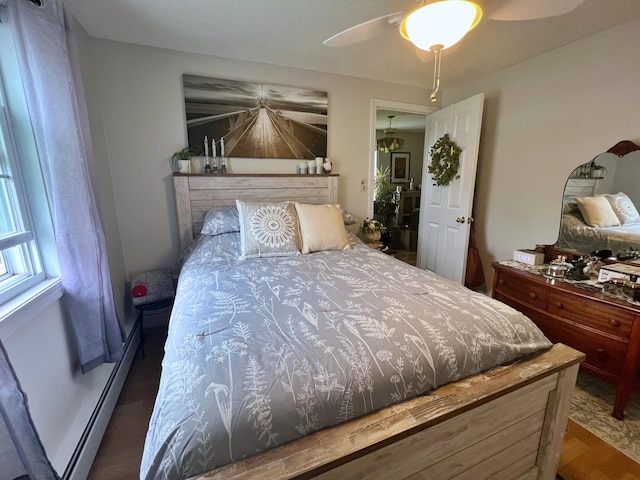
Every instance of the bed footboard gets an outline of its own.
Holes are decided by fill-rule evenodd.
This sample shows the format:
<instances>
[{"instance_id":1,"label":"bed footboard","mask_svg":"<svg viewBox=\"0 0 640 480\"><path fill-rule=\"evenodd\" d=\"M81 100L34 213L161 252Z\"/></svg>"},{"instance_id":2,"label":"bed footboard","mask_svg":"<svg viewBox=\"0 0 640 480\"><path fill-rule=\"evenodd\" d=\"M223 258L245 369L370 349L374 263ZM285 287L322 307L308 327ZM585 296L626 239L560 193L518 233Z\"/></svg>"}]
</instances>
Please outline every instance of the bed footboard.
<instances>
[{"instance_id":1,"label":"bed footboard","mask_svg":"<svg viewBox=\"0 0 640 480\"><path fill-rule=\"evenodd\" d=\"M583 354L562 344L556 344L550 350L527 357L511 365L496 368L485 373L444 386L428 394L308 436L301 439L195 477L190 480L323 479L353 479L374 478L378 480L473 479L554 479L579 365L584 358Z\"/></svg>"}]
</instances>

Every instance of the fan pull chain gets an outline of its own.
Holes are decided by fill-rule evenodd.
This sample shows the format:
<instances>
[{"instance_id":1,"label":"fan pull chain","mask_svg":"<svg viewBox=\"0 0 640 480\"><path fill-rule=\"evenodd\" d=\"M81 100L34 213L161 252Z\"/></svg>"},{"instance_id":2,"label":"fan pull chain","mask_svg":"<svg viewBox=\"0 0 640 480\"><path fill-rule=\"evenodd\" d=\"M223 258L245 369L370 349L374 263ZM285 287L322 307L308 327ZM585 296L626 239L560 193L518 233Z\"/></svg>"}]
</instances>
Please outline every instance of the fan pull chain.
<instances>
[{"instance_id":1,"label":"fan pull chain","mask_svg":"<svg viewBox=\"0 0 640 480\"><path fill-rule=\"evenodd\" d=\"M437 102L437 94L439 90L440 82L441 61L442 51L442 45L435 45L430 48L434 53L434 71L433 84L431 96L431 102Z\"/></svg>"}]
</instances>

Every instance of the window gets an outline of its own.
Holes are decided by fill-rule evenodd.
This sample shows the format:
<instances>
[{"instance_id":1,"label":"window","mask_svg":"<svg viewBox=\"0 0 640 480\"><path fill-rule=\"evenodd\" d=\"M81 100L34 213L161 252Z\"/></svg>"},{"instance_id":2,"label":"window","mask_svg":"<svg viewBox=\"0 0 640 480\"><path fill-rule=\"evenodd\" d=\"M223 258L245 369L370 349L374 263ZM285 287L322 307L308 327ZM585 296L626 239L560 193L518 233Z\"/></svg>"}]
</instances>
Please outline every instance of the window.
<instances>
[{"instance_id":1,"label":"window","mask_svg":"<svg viewBox=\"0 0 640 480\"><path fill-rule=\"evenodd\" d=\"M5 20L3 6L0 2L0 105L0 339L9 334L62 295L51 214L47 199L44 180L30 120L9 22Z\"/></svg>"},{"instance_id":2,"label":"window","mask_svg":"<svg viewBox=\"0 0 640 480\"><path fill-rule=\"evenodd\" d=\"M25 194L26 190L22 178L17 152L10 125L7 109L3 100L0 110L0 304L29 288L45 278L37 243Z\"/></svg>"}]
</instances>

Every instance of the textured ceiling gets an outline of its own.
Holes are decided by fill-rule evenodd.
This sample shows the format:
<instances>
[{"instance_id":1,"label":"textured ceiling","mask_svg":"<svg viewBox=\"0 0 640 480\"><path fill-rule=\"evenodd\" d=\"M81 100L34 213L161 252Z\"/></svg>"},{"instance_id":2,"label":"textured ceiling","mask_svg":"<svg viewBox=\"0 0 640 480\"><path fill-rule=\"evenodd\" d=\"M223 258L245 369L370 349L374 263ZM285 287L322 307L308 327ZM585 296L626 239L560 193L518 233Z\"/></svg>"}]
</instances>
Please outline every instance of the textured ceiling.
<instances>
[{"instance_id":1,"label":"textured ceiling","mask_svg":"<svg viewBox=\"0 0 640 480\"><path fill-rule=\"evenodd\" d=\"M62 0L92 37L183 51L346 75L430 88L433 74L431 53L421 54L393 28L364 43L340 48L330 48L322 45L323 40L351 26L385 14L415 8L416 0L179 0ZM495 9L508 3L522 0L477 0L485 9L485 19L458 44L442 55L442 85L473 79L516 63L640 16L640 0L587 0L575 10L567 14L539 20L519 21L499 21L488 18ZM529 4L556 2L560 4L570 0L523 0Z\"/></svg>"}]
</instances>

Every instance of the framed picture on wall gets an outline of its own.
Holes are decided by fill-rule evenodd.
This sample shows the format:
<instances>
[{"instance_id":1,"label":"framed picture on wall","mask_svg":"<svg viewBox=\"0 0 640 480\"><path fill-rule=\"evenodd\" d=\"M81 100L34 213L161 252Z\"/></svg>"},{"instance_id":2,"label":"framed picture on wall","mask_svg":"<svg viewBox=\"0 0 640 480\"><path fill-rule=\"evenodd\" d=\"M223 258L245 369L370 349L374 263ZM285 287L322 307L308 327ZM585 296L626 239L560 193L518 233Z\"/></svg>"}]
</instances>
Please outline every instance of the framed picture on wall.
<instances>
[{"instance_id":1,"label":"framed picture on wall","mask_svg":"<svg viewBox=\"0 0 640 480\"><path fill-rule=\"evenodd\" d=\"M391 182L395 183L408 182L410 181L409 175L410 175L409 169L410 167L410 158L411 154L407 152L391 152Z\"/></svg>"},{"instance_id":2,"label":"framed picture on wall","mask_svg":"<svg viewBox=\"0 0 640 480\"><path fill-rule=\"evenodd\" d=\"M188 147L198 155L207 155L209 149L217 155L229 157L254 158L310 159L327 156L328 92L304 88L198 76L183 74L183 90L185 107Z\"/></svg>"}]
</instances>

